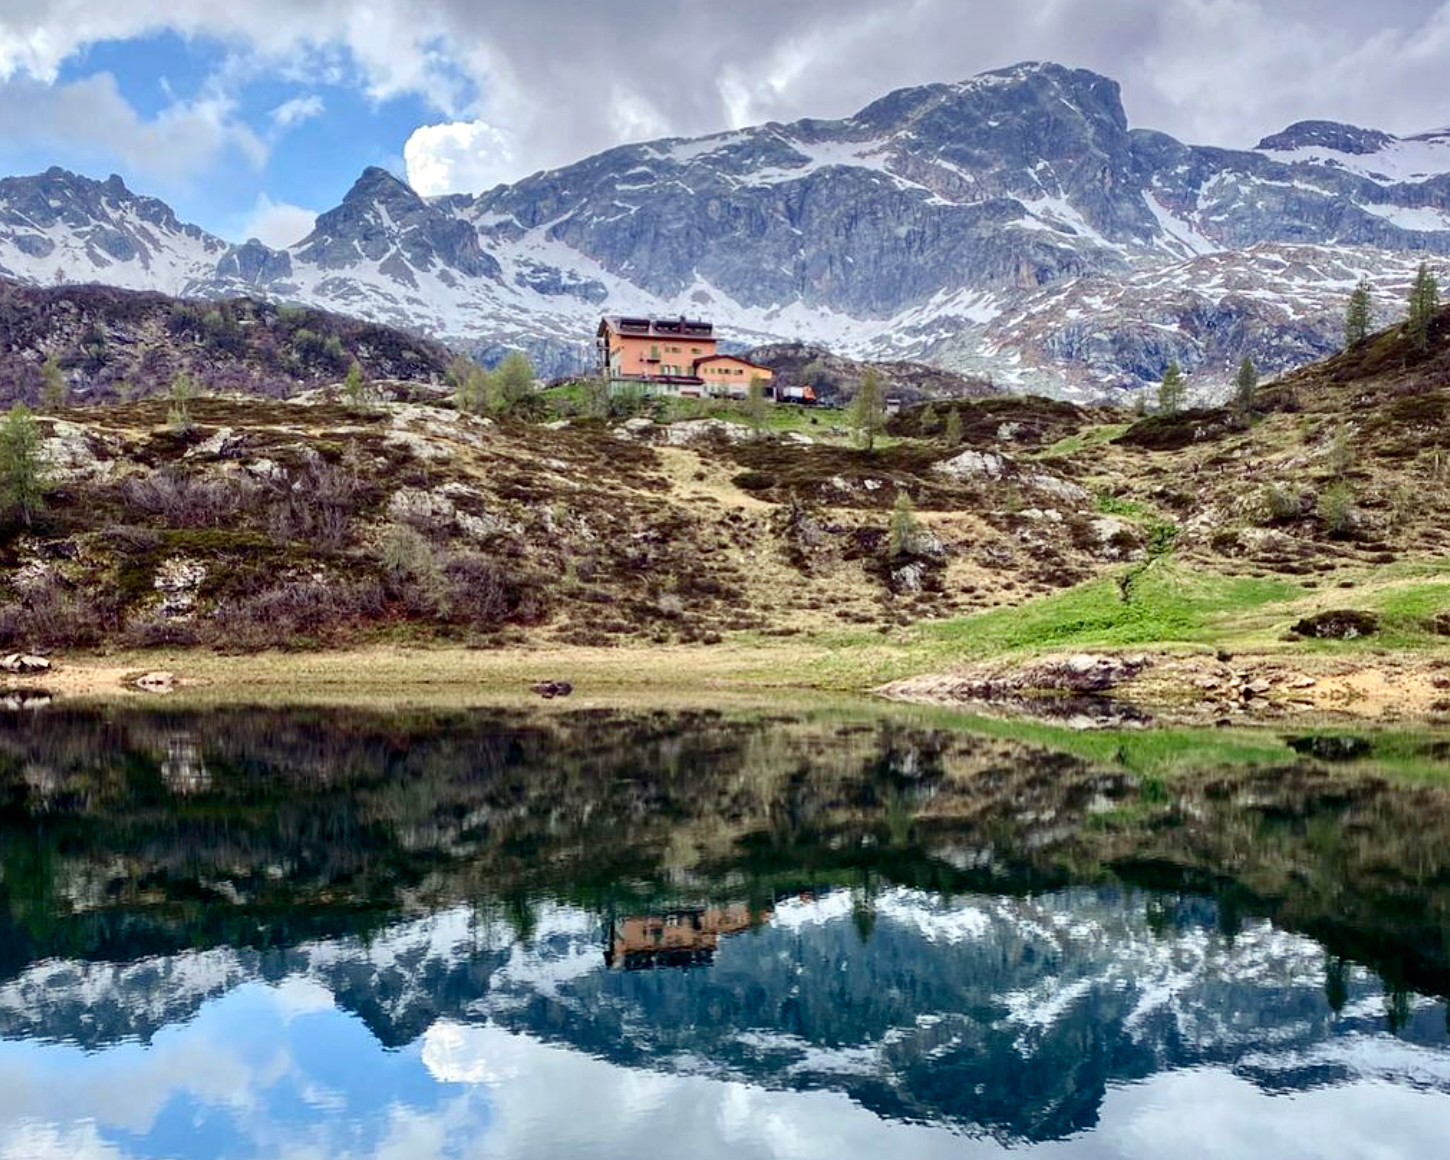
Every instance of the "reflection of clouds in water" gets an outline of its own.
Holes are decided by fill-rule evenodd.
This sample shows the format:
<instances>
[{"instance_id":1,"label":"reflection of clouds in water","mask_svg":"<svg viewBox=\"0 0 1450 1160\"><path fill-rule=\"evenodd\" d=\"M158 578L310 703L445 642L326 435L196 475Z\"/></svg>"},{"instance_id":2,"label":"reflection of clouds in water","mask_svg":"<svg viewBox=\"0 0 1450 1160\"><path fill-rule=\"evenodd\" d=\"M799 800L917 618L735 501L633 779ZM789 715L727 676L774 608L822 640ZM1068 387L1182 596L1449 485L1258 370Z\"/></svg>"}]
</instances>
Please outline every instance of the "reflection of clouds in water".
<instances>
[{"instance_id":1,"label":"reflection of clouds in water","mask_svg":"<svg viewBox=\"0 0 1450 1160\"><path fill-rule=\"evenodd\" d=\"M1082 1149L1081 1157L1120 1156L1128 1160L1223 1160L1227 1158L1272 1157L1276 1160L1342 1160L1366 1158L1428 1158L1445 1154L1447 1117L1444 1096L1368 1081L1291 1096L1269 1096L1245 1080L1220 1071L1202 1070L1159 1075L1146 1084L1110 1092L1103 1116L1104 1127L1095 1138L1099 1150Z\"/></svg>"},{"instance_id":2,"label":"reflection of clouds in water","mask_svg":"<svg viewBox=\"0 0 1450 1160\"><path fill-rule=\"evenodd\" d=\"M66 1045L0 1043L0 1123L0 1160L185 1157L190 1155L332 1157L459 1155L460 1142L484 1130L490 1117L479 1090L443 1088L422 1065L417 1048L385 1052L358 1019L335 1009L328 991L307 980L289 979L276 988L251 983L205 1006L191 1022L163 1029L148 1047L130 1042L91 1054Z\"/></svg>"},{"instance_id":3,"label":"reflection of clouds in water","mask_svg":"<svg viewBox=\"0 0 1450 1160\"><path fill-rule=\"evenodd\" d=\"M889 1156L895 1158L1049 1157L1073 1160L1208 1160L1260 1156L1284 1160L1349 1160L1369 1156L1430 1156L1443 1146L1445 1104L1442 1097L1366 1081L1289 1097L1271 1095L1223 1070L1203 1069L1159 1075L1146 1082L1109 1089L1098 1132L1064 1141L1010 1148L923 1125L885 1121L837 1093L772 1091L734 1082L627 1069L499 1029L439 1022L423 1038L422 1060L438 1081L488 1086L495 1120L484 1155L518 1157L640 1156L658 1154L661 1141L687 1142L691 1160L752 1160L756 1157L829 1160L850 1156Z\"/></svg>"},{"instance_id":4,"label":"reflection of clouds in water","mask_svg":"<svg viewBox=\"0 0 1450 1160\"><path fill-rule=\"evenodd\" d=\"M1002 1148L989 1141L969 1141L944 1129L884 1121L839 1093L771 1091L744 1084L623 1067L496 1028L444 1022L433 1025L423 1038L422 1061L440 1082L478 1084L488 1087L494 1120L485 1155L516 1157L636 1157L685 1151L695 1160L751 1160L768 1157L832 1160L850 1156L941 1157L1001 1156Z\"/></svg>"}]
</instances>

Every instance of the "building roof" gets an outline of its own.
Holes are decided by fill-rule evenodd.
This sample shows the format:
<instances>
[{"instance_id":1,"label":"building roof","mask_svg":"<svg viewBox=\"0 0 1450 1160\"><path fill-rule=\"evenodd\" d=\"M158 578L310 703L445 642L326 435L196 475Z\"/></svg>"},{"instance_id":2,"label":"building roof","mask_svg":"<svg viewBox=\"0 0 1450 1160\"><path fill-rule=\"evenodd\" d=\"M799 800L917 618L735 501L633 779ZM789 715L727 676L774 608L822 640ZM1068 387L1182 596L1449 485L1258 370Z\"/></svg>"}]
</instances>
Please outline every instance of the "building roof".
<instances>
[{"instance_id":1,"label":"building roof","mask_svg":"<svg viewBox=\"0 0 1450 1160\"><path fill-rule=\"evenodd\" d=\"M688 319L684 317L665 319L625 316L606 316L600 320L599 334L603 335L608 329L623 335L639 337L680 338L703 341L714 341L712 324L705 321Z\"/></svg>"},{"instance_id":2,"label":"building roof","mask_svg":"<svg viewBox=\"0 0 1450 1160\"><path fill-rule=\"evenodd\" d=\"M696 359L694 362L696 367L706 363L721 361L731 361L774 375L773 369L753 362L743 357L726 353L728 354L717 354Z\"/></svg>"}]
</instances>

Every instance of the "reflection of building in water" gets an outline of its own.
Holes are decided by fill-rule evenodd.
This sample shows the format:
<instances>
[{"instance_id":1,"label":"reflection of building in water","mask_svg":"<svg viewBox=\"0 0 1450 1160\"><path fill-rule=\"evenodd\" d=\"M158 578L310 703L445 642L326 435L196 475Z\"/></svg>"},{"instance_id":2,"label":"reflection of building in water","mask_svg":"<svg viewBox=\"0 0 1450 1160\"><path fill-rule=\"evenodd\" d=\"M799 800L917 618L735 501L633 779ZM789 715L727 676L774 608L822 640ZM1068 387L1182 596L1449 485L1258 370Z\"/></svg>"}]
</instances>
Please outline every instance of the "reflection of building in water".
<instances>
[{"instance_id":1,"label":"reflection of building in water","mask_svg":"<svg viewBox=\"0 0 1450 1160\"><path fill-rule=\"evenodd\" d=\"M605 952L606 965L615 969L636 970L663 967L686 967L712 962L721 937L745 931L770 919L771 909L753 912L746 904L731 904L726 906L705 908L678 908L657 914L629 916L613 919Z\"/></svg>"},{"instance_id":2,"label":"reflection of building in water","mask_svg":"<svg viewBox=\"0 0 1450 1160\"><path fill-rule=\"evenodd\" d=\"M212 779L204 761L200 744L193 735L177 734L167 738L167 755L161 764L160 771L163 782L174 794L187 795L203 792L211 788Z\"/></svg>"}]
</instances>

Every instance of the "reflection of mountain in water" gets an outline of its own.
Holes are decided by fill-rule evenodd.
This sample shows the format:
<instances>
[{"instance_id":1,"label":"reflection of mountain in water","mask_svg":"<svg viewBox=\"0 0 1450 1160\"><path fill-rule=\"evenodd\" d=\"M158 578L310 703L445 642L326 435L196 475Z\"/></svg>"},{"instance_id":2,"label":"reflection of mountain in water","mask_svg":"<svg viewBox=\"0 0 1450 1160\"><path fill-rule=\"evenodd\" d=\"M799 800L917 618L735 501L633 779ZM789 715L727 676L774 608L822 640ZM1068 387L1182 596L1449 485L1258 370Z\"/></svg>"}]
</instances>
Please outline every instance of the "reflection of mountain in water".
<instances>
[{"instance_id":1,"label":"reflection of mountain in water","mask_svg":"<svg viewBox=\"0 0 1450 1160\"><path fill-rule=\"evenodd\" d=\"M1407 997L1397 1041L1383 1037L1389 1001L1367 971L1344 972L1337 1017L1326 994L1326 959L1317 943L1251 920L1231 938L1221 932L1213 904L1106 887L1072 890L1034 899L976 895L952 900L911 890L887 889L869 900L845 890L782 901L765 923L741 909L723 907L712 959L695 958L691 969L613 970L608 965L621 929L615 920L571 907L543 907L527 943L507 924L464 907L398 924L370 938L328 940L272 952L218 949L129 964L38 964L0 990L0 1032L7 1035L110 1042L190 1018L204 1000L250 978L299 977L324 986L389 1046L414 1042L439 1020L499 1026L625 1066L738 1079L767 1087L840 1089L883 1116L980 1128L1013 1140L1057 1138L1092 1125L1108 1084L1201 1064L1227 1066L1272 1091L1294 1091L1376 1074L1450 1091L1443 1006Z\"/></svg>"},{"instance_id":2,"label":"reflection of mountain in water","mask_svg":"<svg viewBox=\"0 0 1450 1160\"><path fill-rule=\"evenodd\" d=\"M1433 792L1326 774L1284 745L1287 764L1185 781L1173 789L1136 771L1126 746L1105 762L1032 741L941 729L909 718L774 722L707 715L415 715L65 711L0 722L0 1035L104 1046L152 1036L247 981L310 980L390 1046L418 1043L442 1022L508 1029L630 1068L741 1079L775 1089L838 1089L885 1117L951 1124L1012 1139L1054 1139L1094 1124L1108 1084L1205 1064L1228 1068L1272 1091L1296 1091L1373 1074L1450 1093L1443 1007L1413 991L1445 992L1449 813Z\"/></svg>"}]
</instances>

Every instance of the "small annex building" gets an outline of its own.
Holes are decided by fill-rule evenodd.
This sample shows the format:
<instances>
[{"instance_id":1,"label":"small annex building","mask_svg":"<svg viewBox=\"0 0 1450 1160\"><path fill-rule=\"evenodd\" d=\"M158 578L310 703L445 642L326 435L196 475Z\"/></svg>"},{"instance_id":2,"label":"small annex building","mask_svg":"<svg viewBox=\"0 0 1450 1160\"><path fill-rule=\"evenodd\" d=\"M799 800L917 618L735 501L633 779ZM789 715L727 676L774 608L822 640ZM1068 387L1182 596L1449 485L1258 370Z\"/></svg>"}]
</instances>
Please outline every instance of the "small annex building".
<instances>
[{"instance_id":1,"label":"small annex building","mask_svg":"<svg viewBox=\"0 0 1450 1160\"><path fill-rule=\"evenodd\" d=\"M687 319L657 319L640 317L608 316L601 320L596 337L601 375L611 384L635 384L653 392L689 397L747 397L752 382L759 379L768 391L774 378L773 371L738 356L719 353L712 323Z\"/></svg>"}]
</instances>

